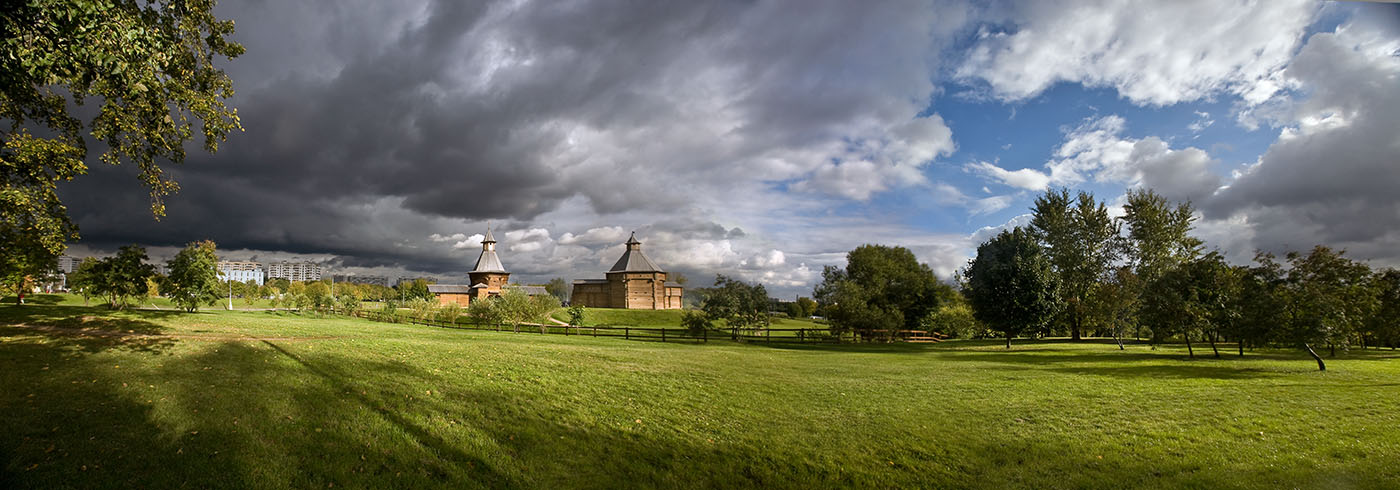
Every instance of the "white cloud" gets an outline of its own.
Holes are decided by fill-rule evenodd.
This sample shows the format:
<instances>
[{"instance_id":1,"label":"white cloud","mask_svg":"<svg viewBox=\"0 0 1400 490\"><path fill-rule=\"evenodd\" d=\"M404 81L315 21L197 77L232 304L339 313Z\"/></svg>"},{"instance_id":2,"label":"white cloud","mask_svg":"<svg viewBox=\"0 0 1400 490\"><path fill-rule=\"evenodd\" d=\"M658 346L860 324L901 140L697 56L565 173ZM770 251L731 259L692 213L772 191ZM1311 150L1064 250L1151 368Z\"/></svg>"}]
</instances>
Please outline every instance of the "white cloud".
<instances>
[{"instance_id":1,"label":"white cloud","mask_svg":"<svg viewBox=\"0 0 1400 490\"><path fill-rule=\"evenodd\" d=\"M1034 97L1058 82L1080 83L1092 87L1112 87L1122 96L1140 105L1166 105L1209 98L1219 94L1234 94L1251 103L1262 102L1281 88L1278 75L1319 8L1311 0L1196 1L1082 1L1017 1L1004 19L990 19L956 73L961 80L985 82L994 96L1010 102ZM1009 30L998 27L1010 24Z\"/></svg>"},{"instance_id":2,"label":"white cloud","mask_svg":"<svg viewBox=\"0 0 1400 490\"><path fill-rule=\"evenodd\" d=\"M432 241L436 242L459 241L464 240L468 237L461 233L457 233L449 236L445 236L435 233L428 238Z\"/></svg>"},{"instance_id":3,"label":"white cloud","mask_svg":"<svg viewBox=\"0 0 1400 490\"><path fill-rule=\"evenodd\" d=\"M1008 195L996 196L974 200L969 203L969 210L972 216L976 216L993 213L1008 208L1012 203L1015 197Z\"/></svg>"},{"instance_id":4,"label":"white cloud","mask_svg":"<svg viewBox=\"0 0 1400 490\"><path fill-rule=\"evenodd\" d=\"M1051 180L1050 176L1042 172L1029 168L1009 171L988 162L974 162L966 165L965 169L990 177L999 182L1010 186L1028 190L1039 191L1047 188Z\"/></svg>"},{"instance_id":5,"label":"white cloud","mask_svg":"<svg viewBox=\"0 0 1400 490\"><path fill-rule=\"evenodd\" d=\"M612 226L608 227L603 227L591 228L581 234L575 235L571 233L564 233L558 241L561 244L598 245L599 244L614 244L621 243L627 238L627 233L621 226Z\"/></svg>"},{"instance_id":6,"label":"white cloud","mask_svg":"<svg viewBox=\"0 0 1400 490\"><path fill-rule=\"evenodd\" d=\"M1194 133L1199 133L1203 131L1207 128L1213 125L1214 121L1208 112L1200 111L1194 111L1198 118L1187 126L1189 130Z\"/></svg>"},{"instance_id":7,"label":"white cloud","mask_svg":"<svg viewBox=\"0 0 1400 490\"><path fill-rule=\"evenodd\" d=\"M479 248L485 237L483 234L474 234L454 243L452 247L455 249Z\"/></svg>"}]
</instances>

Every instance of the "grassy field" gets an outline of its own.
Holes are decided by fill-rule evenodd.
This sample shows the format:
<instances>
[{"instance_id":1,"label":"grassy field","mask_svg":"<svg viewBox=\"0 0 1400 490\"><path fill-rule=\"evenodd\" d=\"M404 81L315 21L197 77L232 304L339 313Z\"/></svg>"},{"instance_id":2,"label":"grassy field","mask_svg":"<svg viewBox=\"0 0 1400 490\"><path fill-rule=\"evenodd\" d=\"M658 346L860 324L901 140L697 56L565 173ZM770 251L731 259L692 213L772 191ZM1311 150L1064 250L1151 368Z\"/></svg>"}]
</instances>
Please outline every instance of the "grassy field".
<instances>
[{"instance_id":1,"label":"grassy field","mask_svg":"<svg viewBox=\"0 0 1400 490\"><path fill-rule=\"evenodd\" d=\"M1400 355L1390 351L1354 352L1330 361L1326 373L1292 351L1267 351L1239 358L1187 360L1183 349L1084 343L1021 343L1009 352L995 342L819 346L665 343L472 331L265 312L110 312L71 305L0 307L0 488L257 487L762 487L1280 488L1393 488L1400 477Z\"/></svg>"},{"instance_id":2,"label":"grassy field","mask_svg":"<svg viewBox=\"0 0 1400 490\"><path fill-rule=\"evenodd\" d=\"M99 306L108 303L104 297L92 297L86 303L81 296L73 294L40 294L26 297L26 304L41 305L90 306ZM180 309L167 297L141 297L132 301L131 307L145 309ZM235 297L233 301L233 309L238 310L262 310L276 307L272 301L267 299L258 299L248 302L241 298ZM201 310L226 310L228 303L228 299L221 299L214 304L207 304L199 306ZM17 301L13 295L0 298L0 305L14 305Z\"/></svg>"},{"instance_id":3,"label":"grassy field","mask_svg":"<svg viewBox=\"0 0 1400 490\"><path fill-rule=\"evenodd\" d=\"M584 326L625 326L648 327L680 327L682 310L634 310L607 308L585 308ZM561 321L569 321L568 309L559 309L552 313L552 317Z\"/></svg>"},{"instance_id":4,"label":"grassy field","mask_svg":"<svg viewBox=\"0 0 1400 490\"><path fill-rule=\"evenodd\" d=\"M585 308L584 326L604 326L677 327L681 325L682 310L635 310L608 308ZM817 323L809 319L774 318L771 327L775 329L828 329L827 325ZM561 321L569 321L567 309L559 309L552 313L552 317ZM724 321L718 321L715 328L724 328Z\"/></svg>"}]
</instances>

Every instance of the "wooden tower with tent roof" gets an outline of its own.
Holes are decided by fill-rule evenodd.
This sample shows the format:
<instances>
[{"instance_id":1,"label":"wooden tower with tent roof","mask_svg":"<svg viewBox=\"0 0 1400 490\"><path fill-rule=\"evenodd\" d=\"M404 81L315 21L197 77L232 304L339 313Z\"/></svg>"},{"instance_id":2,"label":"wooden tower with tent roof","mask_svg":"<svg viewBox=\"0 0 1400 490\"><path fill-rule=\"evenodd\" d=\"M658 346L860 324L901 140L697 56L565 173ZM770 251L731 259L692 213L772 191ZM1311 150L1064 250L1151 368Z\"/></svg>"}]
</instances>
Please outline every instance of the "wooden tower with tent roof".
<instances>
[{"instance_id":1,"label":"wooden tower with tent roof","mask_svg":"<svg viewBox=\"0 0 1400 490\"><path fill-rule=\"evenodd\" d=\"M436 284L428 286L431 293L435 294L441 304L456 303L463 306L468 306L470 302L486 298L500 296L507 287L518 287L531 296L547 294L543 287L535 286L509 286L510 273L506 271L495 249L496 242L489 225L482 241L482 250L473 269L468 273L469 285Z\"/></svg>"},{"instance_id":2,"label":"wooden tower with tent roof","mask_svg":"<svg viewBox=\"0 0 1400 490\"><path fill-rule=\"evenodd\" d=\"M592 307L638 309L681 309L683 288L679 283L667 282L667 274L641 252L641 242L637 240L634 231L626 243L626 251L605 275L607 279L583 279L574 281L570 304Z\"/></svg>"}]
</instances>

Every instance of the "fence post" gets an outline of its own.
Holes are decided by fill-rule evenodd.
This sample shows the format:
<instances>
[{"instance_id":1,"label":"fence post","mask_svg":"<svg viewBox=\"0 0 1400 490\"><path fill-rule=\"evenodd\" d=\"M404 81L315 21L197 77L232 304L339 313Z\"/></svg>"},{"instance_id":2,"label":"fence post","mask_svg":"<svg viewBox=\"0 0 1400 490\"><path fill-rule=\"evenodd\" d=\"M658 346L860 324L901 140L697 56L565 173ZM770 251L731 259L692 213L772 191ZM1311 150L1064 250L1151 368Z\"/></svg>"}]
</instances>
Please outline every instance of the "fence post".
<instances>
[{"instance_id":1,"label":"fence post","mask_svg":"<svg viewBox=\"0 0 1400 490\"><path fill-rule=\"evenodd\" d=\"M799 343L805 343L805 329L799 329Z\"/></svg>"},{"instance_id":2,"label":"fence post","mask_svg":"<svg viewBox=\"0 0 1400 490\"><path fill-rule=\"evenodd\" d=\"M771 343L771 328L766 328L765 330L765 334L766 342Z\"/></svg>"},{"instance_id":3,"label":"fence post","mask_svg":"<svg viewBox=\"0 0 1400 490\"><path fill-rule=\"evenodd\" d=\"M625 340L630 340L630 327L624 327L624 336Z\"/></svg>"},{"instance_id":4,"label":"fence post","mask_svg":"<svg viewBox=\"0 0 1400 490\"><path fill-rule=\"evenodd\" d=\"M666 330L667 329L663 328L661 330L662 335L662 339L663 343L666 342Z\"/></svg>"}]
</instances>

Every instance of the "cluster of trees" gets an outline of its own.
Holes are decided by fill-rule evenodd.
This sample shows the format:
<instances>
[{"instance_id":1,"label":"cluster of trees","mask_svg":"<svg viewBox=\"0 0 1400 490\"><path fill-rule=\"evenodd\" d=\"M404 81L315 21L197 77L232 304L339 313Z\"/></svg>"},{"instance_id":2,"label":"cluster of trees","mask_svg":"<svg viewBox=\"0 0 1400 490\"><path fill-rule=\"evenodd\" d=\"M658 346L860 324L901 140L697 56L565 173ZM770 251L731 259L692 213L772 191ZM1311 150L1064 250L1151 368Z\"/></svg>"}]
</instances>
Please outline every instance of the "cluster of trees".
<instances>
[{"instance_id":1,"label":"cluster of trees","mask_svg":"<svg viewBox=\"0 0 1400 490\"><path fill-rule=\"evenodd\" d=\"M765 287L760 284L749 284L739 280L721 275L717 275L714 285L708 288L696 288L700 303L698 311L690 310L683 313L682 326L696 333L714 327L714 321L724 321L726 327L734 331L766 328L772 323L769 311L771 302Z\"/></svg>"},{"instance_id":2,"label":"cluster of trees","mask_svg":"<svg viewBox=\"0 0 1400 490\"><path fill-rule=\"evenodd\" d=\"M400 308L407 309L409 317L421 321L436 321L456 324L464 315L468 321L480 325L508 325L518 332L520 325L528 323L539 323L543 329L551 312L562 306L558 298L552 295L531 296L518 287L506 287L501 295L472 301L467 309L455 303L440 304L436 299L414 298L402 304L393 299L383 302L381 313L395 317L401 317ZM582 308L578 308L576 321L582 323Z\"/></svg>"},{"instance_id":3,"label":"cluster of trees","mask_svg":"<svg viewBox=\"0 0 1400 490\"><path fill-rule=\"evenodd\" d=\"M1005 231L979 246L977 256L962 273L962 289L976 319L1010 340L1019 335L1067 334L1076 340L1086 333L1122 339L1131 331L1140 339L1145 333L1154 345L1172 339L1183 340L1194 357L1192 342L1208 342L1218 357L1217 341L1236 342L1240 356L1248 346L1295 345L1310 352L1323 370L1325 365L1312 346L1325 345L1334 353L1340 347L1400 344L1400 271L1374 271L1365 263L1345 258L1344 253L1319 246L1307 253L1291 252L1282 263L1270 254L1257 254L1253 265L1230 265L1218 251L1204 252L1201 241L1190 235L1195 215L1189 203L1173 203L1150 190L1129 191L1123 218L1111 219L1104 204L1082 191L1072 199L1067 189L1049 191L1036 200L1030 225Z\"/></svg>"},{"instance_id":4,"label":"cluster of trees","mask_svg":"<svg viewBox=\"0 0 1400 490\"><path fill-rule=\"evenodd\" d=\"M124 309L136 303L139 297L164 295L177 306L189 312L197 311L199 307L216 305L226 297L239 297L249 306L260 300L270 300L271 307L348 314L358 311L363 300L399 299L399 293L385 286L374 284L334 283L328 279L306 283L277 278L260 285L252 281L242 282L221 280L217 269L218 257L215 243L207 240L189 244L167 262L168 275L162 276L149 264L145 248L133 245L121 247L115 255L103 259L88 258L83 260L68 277L69 288L84 296L85 300L95 297L104 298L111 309Z\"/></svg>"},{"instance_id":5,"label":"cluster of trees","mask_svg":"<svg viewBox=\"0 0 1400 490\"><path fill-rule=\"evenodd\" d=\"M822 282L815 287L814 293L820 314L827 318L835 335L851 331L867 340L896 338L900 330L921 330L928 324L929 317L940 310L940 305L952 302L955 294L951 286L939 282L926 264L919 263L912 252L905 248L876 245L863 245L848 253L846 268L824 267Z\"/></svg>"}]
</instances>

